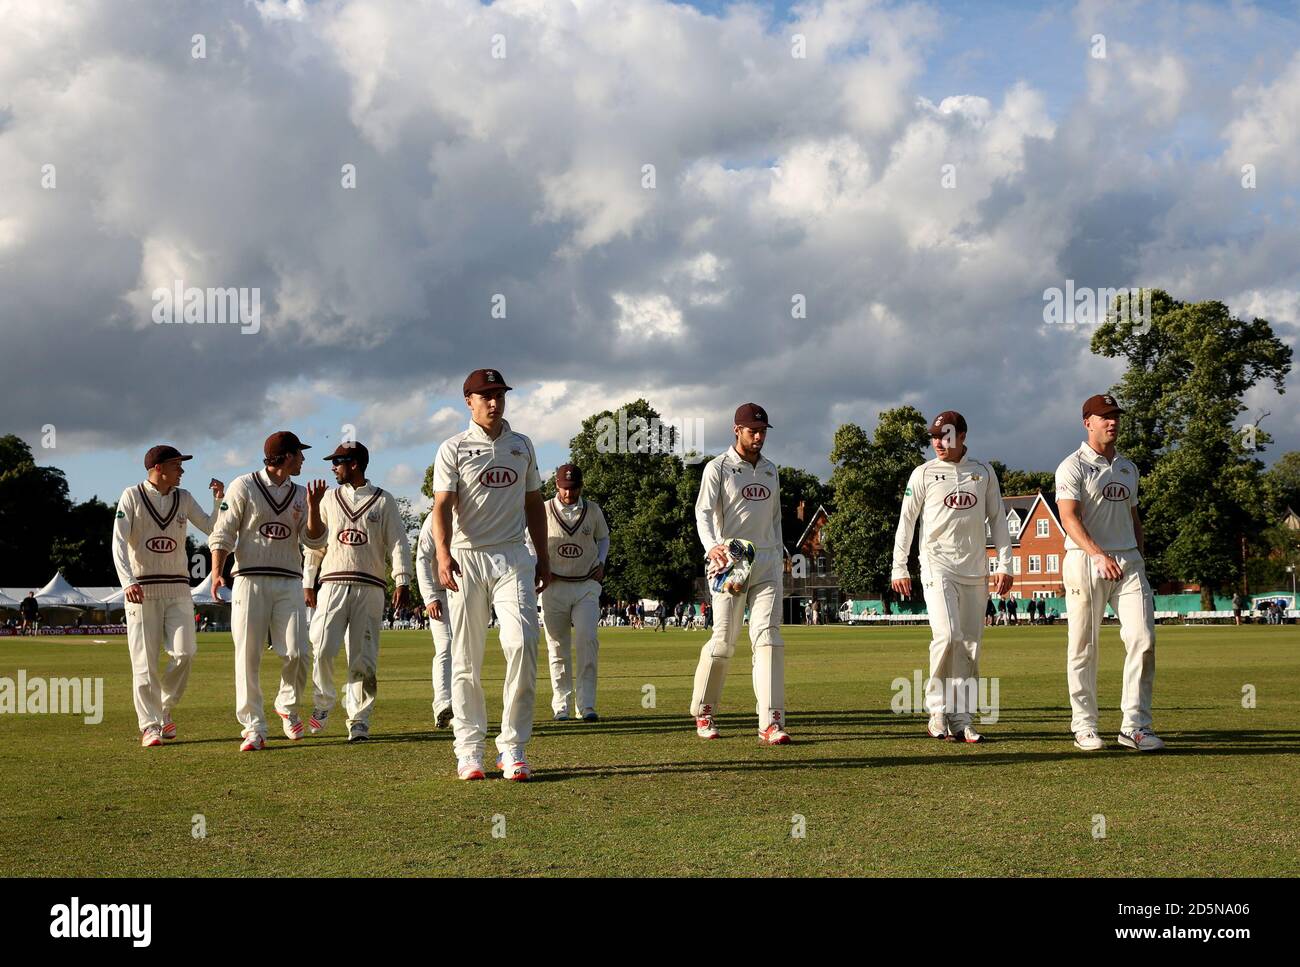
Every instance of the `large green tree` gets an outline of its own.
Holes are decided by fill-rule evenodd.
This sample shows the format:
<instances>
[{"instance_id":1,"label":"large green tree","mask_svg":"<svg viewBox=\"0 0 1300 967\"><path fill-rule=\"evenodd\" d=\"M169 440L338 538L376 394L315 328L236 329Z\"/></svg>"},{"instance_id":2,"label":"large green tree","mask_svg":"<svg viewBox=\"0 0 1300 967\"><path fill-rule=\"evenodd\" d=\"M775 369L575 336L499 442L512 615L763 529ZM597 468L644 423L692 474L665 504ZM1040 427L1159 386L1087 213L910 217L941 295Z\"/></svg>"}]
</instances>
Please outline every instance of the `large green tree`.
<instances>
[{"instance_id":1,"label":"large green tree","mask_svg":"<svg viewBox=\"0 0 1300 967\"><path fill-rule=\"evenodd\" d=\"M857 424L847 423L837 428L830 457L834 468L830 480L834 505L824 533L845 593L857 596L880 592L888 601L893 541L904 490L912 470L922 461L929 441L927 418L911 405L882 411L873 438Z\"/></svg>"},{"instance_id":2,"label":"large green tree","mask_svg":"<svg viewBox=\"0 0 1300 967\"><path fill-rule=\"evenodd\" d=\"M1277 393L1283 393L1293 354L1264 319L1238 320L1221 301L1184 303L1157 289L1152 295L1150 319L1129 312L1113 313L1093 335L1091 347L1097 355L1128 360L1128 369L1112 391L1126 411L1116 445L1136 462L1143 477L1139 497L1146 535L1148 567L1154 581L1175 578L1200 583L1204 606L1211 607L1213 591L1231 588L1241 580L1249 543L1257 541L1270 522L1259 454L1269 441L1268 435L1243 418L1245 394L1260 381L1272 382Z\"/></svg>"},{"instance_id":3,"label":"large green tree","mask_svg":"<svg viewBox=\"0 0 1300 967\"><path fill-rule=\"evenodd\" d=\"M584 471L584 494L602 505L611 528L611 543L603 590L608 598L631 600L645 596L676 601L694 598L694 580L703 573L703 551L697 543L693 509L704 464L699 461L684 463L673 451L678 442L673 426L661 424L658 412L643 398L615 410L598 413L585 419L579 432L570 442L570 459Z\"/></svg>"},{"instance_id":4,"label":"large green tree","mask_svg":"<svg viewBox=\"0 0 1300 967\"><path fill-rule=\"evenodd\" d=\"M795 467L779 466L778 472L782 506L782 537L788 547L801 536L819 506L831 504L831 488L812 473ZM804 516L801 521L798 516L801 503L804 509Z\"/></svg>"}]
</instances>

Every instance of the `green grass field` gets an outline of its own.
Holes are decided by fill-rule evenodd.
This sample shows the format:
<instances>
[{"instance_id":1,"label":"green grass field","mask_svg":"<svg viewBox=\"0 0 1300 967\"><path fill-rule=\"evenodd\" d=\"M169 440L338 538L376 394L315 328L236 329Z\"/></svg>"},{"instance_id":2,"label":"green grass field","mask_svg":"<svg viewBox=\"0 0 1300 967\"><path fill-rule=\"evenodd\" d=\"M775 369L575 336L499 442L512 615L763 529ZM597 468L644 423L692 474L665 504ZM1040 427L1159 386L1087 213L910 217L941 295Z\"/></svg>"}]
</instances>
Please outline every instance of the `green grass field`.
<instances>
[{"instance_id":1,"label":"green grass field","mask_svg":"<svg viewBox=\"0 0 1300 967\"><path fill-rule=\"evenodd\" d=\"M720 719L721 741L699 741L685 711L702 633L603 631L599 724L551 722L543 644L537 726L528 752L538 776L530 783L456 781L450 731L432 729L429 637L416 631L383 633L379 696L369 744L346 745L340 709L326 734L291 745L269 706L277 662L268 652L262 675L274 730L265 753L240 755L233 711L232 646L228 635L203 635L190 689L176 715L181 739L160 749L139 748L124 639L0 639L0 676L103 676L105 715L97 726L70 715L0 715L0 876L537 875L1296 876L1300 868L1300 633L1298 627L1160 628L1154 724L1171 746L1163 755L1142 755L1116 746L1121 650L1116 628L1105 630L1100 688L1107 752L1085 756L1071 746L1064 673L1064 626L987 630L981 672L999 679L1000 717L980 747L925 739L923 715L890 712L891 682L925 666L926 629L785 628L790 747L764 748L756 743L747 640L738 645ZM499 722L502 661L493 636L485 675L491 719ZM1256 687L1257 708L1241 706L1246 683ZM641 706L646 684L655 686L656 708ZM1093 837L1094 815L1105 816L1106 838ZM206 838L192 836L194 815L205 817ZM805 819L805 837L792 837L796 813Z\"/></svg>"}]
</instances>

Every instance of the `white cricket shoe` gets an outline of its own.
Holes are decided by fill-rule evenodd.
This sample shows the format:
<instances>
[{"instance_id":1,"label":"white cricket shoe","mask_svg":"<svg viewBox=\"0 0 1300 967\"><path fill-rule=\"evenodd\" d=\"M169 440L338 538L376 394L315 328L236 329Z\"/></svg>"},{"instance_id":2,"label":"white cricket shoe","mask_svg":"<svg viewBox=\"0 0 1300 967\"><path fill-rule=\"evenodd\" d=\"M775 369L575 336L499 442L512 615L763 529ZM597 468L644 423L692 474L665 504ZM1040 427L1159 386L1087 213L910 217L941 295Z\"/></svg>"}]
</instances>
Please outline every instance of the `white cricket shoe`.
<instances>
[{"instance_id":1,"label":"white cricket shoe","mask_svg":"<svg viewBox=\"0 0 1300 967\"><path fill-rule=\"evenodd\" d=\"M177 727L171 717L170 712L164 712L164 719L160 733L163 740L174 740L177 736L178 732Z\"/></svg>"},{"instance_id":2,"label":"white cricket shoe","mask_svg":"<svg viewBox=\"0 0 1300 967\"><path fill-rule=\"evenodd\" d=\"M504 753L499 755L497 759L497 768L502 769L502 778L515 781L528 781L533 773L526 759L523 747L513 747L508 750L508 755Z\"/></svg>"},{"instance_id":3,"label":"white cricket shoe","mask_svg":"<svg viewBox=\"0 0 1300 967\"><path fill-rule=\"evenodd\" d=\"M260 733L253 733L244 737L240 747L240 751L259 751L265 749L265 739Z\"/></svg>"},{"instance_id":4,"label":"white cricket shoe","mask_svg":"<svg viewBox=\"0 0 1300 967\"><path fill-rule=\"evenodd\" d=\"M299 715L296 710L288 714L277 711L277 713L281 718L285 736L292 741L298 741L302 739L304 732L304 726Z\"/></svg>"},{"instance_id":5,"label":"white cricket shoe","mask_svg":"<svg viewBox=\"0 0 1300 967\"><path fill-rule=\"evenodd\" d=\"M947 739L947 725L945 713L939 712L930 714L927 729L927 733L931 738L943 739Z\"/></svg>"},{"instance_id":6,"label":"white cricket shoe","mask_svg":"<svg viewBox=\"0 0 1300 967\"><path fill-rule=\"evenodd\" d=\"M1105 745L1095 729L1090 728L1076 732L1074 742L1075 747L1083 751L1091 752L1104 749Z\"/></svg>"},{"instance_id":7,"label":"white cricket shoe","mask_svg":"<svg viewBox=\"0 0 1300 967\"><path fill-rule=\"evenodd\" d=\"M315 735L320 733L325 730L329 714L328 710L313 709L309 719L309 726L310 734Z\"/></svg>"},{"instance_id":8,"label":"white cricket shoe","mask_svg":"<svg viewBox=\"0 0 1300 967\"><path fill-rule=\"evenodd\" d=\"M697 736L706 739L717 739L719 735L712 712L712 705L702 705L700 712L696 717Z\"/></svg>"},{"instance_id":9,"label":"white cricket shoe","mask_svg":"<svg viewBox=\"0 0 1300 967\"><path fill-rule=\"evenodd\" d=\"M466 781L484 779L485 775L482 764L481 759L473 756L464 756L459 759L457 771L458 779Z\"/></svg>"},{"instance_id":10,"label":"white cricket shoe","mask_svg":"<svg viewBox=\"0 0 1300 967\"><path fill-rule=\"evenodd\" d=\"M1130 733L1120 731L1118 735L1119 744L1138 751L1146 752L1159 751L1165 747L1165 743L1150 728L1139 728Z\"/></svg>"},{"instance_id":11,"label":"white cricket shoe","mask_svg":"<svg viewBox=\"0 0 1300 967\"><path fill-rule=\"evenodd\" d=\"M141 733L141 743L142 747L153 747L162 745L162 739L160 726L155 725L150 725Z\"/></svg>"}]
</instances>

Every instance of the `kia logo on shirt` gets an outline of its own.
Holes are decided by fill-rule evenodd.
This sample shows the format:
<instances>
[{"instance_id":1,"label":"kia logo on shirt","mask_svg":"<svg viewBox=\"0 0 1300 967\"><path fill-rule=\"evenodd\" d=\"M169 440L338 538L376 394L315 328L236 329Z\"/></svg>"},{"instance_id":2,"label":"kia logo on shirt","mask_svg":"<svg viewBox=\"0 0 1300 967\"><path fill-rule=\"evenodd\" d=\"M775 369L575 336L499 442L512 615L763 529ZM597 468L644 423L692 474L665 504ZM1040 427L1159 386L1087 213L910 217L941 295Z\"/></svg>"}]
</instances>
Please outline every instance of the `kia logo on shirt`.
<instances>
[{"instance_id":1,"label":"kia logo on shirt","mask_svg":"<svg viewBox=\"0 0 1300 967\"><path fill-rule=\"evenodd\" d=\"M145 544L147 549L155 553L168 553L176 549L177 545L176 541L169 537L163 536L159 536L148 539Z\"/></svg>"},{"instance_id":2,"label":"kia logo on shirt","mask_svg":"<svg viewBox=\"0 0 1300 967\"><path fill-rule=\"evenodd\" d=\"M291 531L288 525L282 522L276 521L272 521L262 524L259 528L259 533L266 538L273 540L278 540L287 539L290 535Z\"/></svg>"},{"instance_id":3,"label":"kia logo on shirt","mask_svg":"<svg viewBox=\"0 0 1300 967\"><path fill-rule=\"evenodd\" d=\"M1113 482L1108 484L1103 488L1102 493L1103 498L1110 501L1124 501L1128 499L1129 495L1129 490L1124 484Z\"/></svg>"},{"instance_id":4,"label":"kia logo on shirt","mask_svg":"<svg viewBox=\"0 0 1300 967\"><path fill-rule=\"evenodd\" d=\"M338 541L342 544L352 546L365 545L368 541L367 535L363 531L356 529L344 529L338 533Z\"/></svg>"},{"instance_id":5,"label":"kia logo on shirt","mask_svg":"<svg viewBox=\"0 0 1300 967\"><path fill-rule=\"evenodd\" d=\"M504 488L512 485L519 479L516 471L508 467L497 467L488 467L480 474L479 481L482 485L492 488Z\"/></svg>"},{"instance_id":6,"label":"kia logo on shirt","mask_svg":"<svg viewBox=\"0 0 1300 967\"><path fill-rule=\"evenodd\" d=\"M951 509L964 510L973 508L977 502L977 498L975 494L971 492L956 491L946 496L944 500L944 505Z\"/></svg>"},{"instance_id":7,"label":"kia logo on shirt","mask_svg":"<svg viewBox=\"0 0 1300 967\"><path fill-rule=\"evenodd\" d=\"M770 490L762 484L754 483L743 488L742 495L746 500L764 500L770 497Z\"/></svg>"},{"instance_id":8,"label":"kia logo on shirt","mask_svg":"<svg viewBox=\"0 0 1300 967\"><path fill-rule=\"evenodd\" d=\"M578 545L570 543L560 545L557 549L558 556L571 559L582 556L583 552L582 548Z\"/></svg>"}]
</instances>

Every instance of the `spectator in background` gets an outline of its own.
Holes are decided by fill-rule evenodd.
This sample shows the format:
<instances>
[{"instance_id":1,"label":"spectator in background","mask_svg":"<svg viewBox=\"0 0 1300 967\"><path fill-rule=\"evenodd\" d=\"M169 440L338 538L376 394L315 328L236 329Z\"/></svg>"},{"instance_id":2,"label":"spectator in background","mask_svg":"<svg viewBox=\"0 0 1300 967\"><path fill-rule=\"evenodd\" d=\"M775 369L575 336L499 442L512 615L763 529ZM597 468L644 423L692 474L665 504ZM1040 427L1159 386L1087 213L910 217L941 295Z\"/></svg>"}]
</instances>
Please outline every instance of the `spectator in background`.
<instances>
[{"instance_id":1,"label":"spectator in background","mask_svg":"<svg viewBox=\"0 0 1300 967\"><path fill-rule=\"evenodd\" d=\"M1007 599L1007 605L1008 623L1013 625L1018 623L1018 604L1016 598L1012 597Z\"/></svg>"},{"instance_id":2,"label":"spectator in background","mask_svg":"<svg viewBox=\"0 0 1300 967\"><path fill-rule=\"evenodd\" d=\"M997 607L992 596L987 599L985 621L986 626L991 626L996 623L997 611Z\"/></svg>"},{"instance_id":3,"label":"spectator in background","mask_svg":"<svg viewBox=\"0 0 1300 967\"><path fill-rule=\"evenodd\" d=\"M713 615L711 603L708 601L704 601L701 606L701 610L704 617L705 625L706 629L711 628L713 624Z\"/></svg>"},{"instance_id":4,"label":"spectator in background","mask_svg":"<svg viewBox=\"0 0 1300 967\"><path fill-rule=\"evenodd\" d=\"M654 615L657 620L657 627L653 630L662 631L666 630L667 616L667 608L663 599L661 597L655 608Z\"/></svg>"},{"instance_id":5,"label":"spectator in background","mask_svg":"<svg viewBox=\"0 0 1300 967\"><path fill-rule=\"evenodd\" d=\"M19 609L22 622L20 627L23 634L36 634L39 629L39 607L33 592L29 592L28 596L21 601Z\"/></svg>"},{"instance_id":6,"label":"spectator in background","mask_svg":"<svg viewBox=\"0 0 1300 967\"><path fill-rule=\"evenodd\" d=\"M1239 626L1241 625L1242 610L1244 605L1244 599L1240 592L1235 592L1232 597L1232 605L1234 625Z\"/></svg>"}]
</instances>

